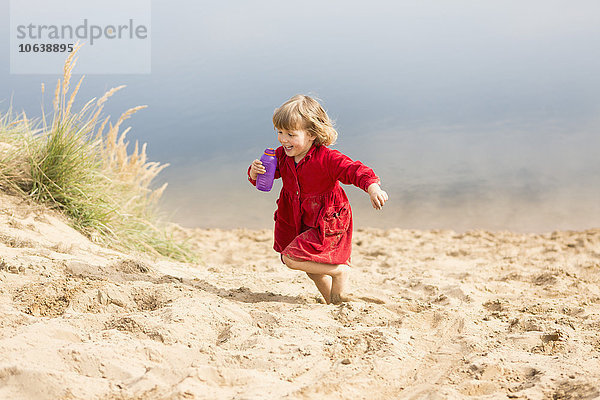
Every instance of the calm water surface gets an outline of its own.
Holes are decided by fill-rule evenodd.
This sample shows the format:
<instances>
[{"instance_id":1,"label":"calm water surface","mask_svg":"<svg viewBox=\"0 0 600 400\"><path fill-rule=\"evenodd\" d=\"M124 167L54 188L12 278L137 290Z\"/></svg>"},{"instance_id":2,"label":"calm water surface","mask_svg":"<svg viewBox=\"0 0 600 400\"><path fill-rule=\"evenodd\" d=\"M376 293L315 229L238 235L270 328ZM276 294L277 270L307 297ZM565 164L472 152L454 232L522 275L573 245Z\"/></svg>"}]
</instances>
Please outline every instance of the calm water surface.
<instances>
[{"instance_id":1,"label":"calm water surface","mask_svg":"<svg viewBox=\"0 0 600 400\"><path fill-rule=\"evenodd\" d=\"M116 118L125 109L142 104L150 106L129 120L131 141L147 142L150 159L170 164L157 181L170 183L164 198L164 209L185 226L270 228L278 190L265 194L257 191L246 182L246 166L266 148L278 146L270 119L274 108L298 92L320 97L341 134L335 148L375 168L391 198L383 211L372 210L367 195L355 188L348 188L357 226L545 231L556 229L580 229L600 226L600 51L600 2L583 1L574 6L559 1L423 2L303 2L304 6L275 1L204 3L178 1L152 4L152 73L148 75L87 75L79 95L80 105L121 83L129 86L109 100L106 112ZM40 83L53 88L59 75L10 75L8 59L0 60L0 111L10 104L31 116L40 115ZM8 54L8 21L0 21L0 53ZM0 15L7 15L7 2L1 2Z\"/></svg>"}]
</instances>

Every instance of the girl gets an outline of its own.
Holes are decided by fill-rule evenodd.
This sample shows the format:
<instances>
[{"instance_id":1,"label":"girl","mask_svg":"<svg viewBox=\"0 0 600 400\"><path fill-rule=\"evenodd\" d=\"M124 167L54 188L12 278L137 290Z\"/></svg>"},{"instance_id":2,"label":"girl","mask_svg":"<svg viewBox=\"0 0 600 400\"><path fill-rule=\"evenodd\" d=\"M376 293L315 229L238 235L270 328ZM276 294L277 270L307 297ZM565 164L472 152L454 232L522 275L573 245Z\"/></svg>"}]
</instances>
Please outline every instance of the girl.
<instances>
[{"instance_id":1,"label":"girl","mask_svg":"<svg viewBox=\"0 0 600 400\"><path fill-rule=\"evenodd\" d=\"M274 249L281 254L282 262L290 268L304 271L314 282L327 303L341 304L348 279L351 252L352 216L348 198L338 182L355 185L368 193L374 209L381 209L388 199L388 194L379 187L380 180L371 169L360 162L352 160L338 151L325 147L334 144L338 135L325 111L317 101L306 95L296 95L274 111L273 122L281 146L276 149L277 167L274 178L282 178L283 184L275 214ZM248 169L248 179L255 186L258 174L264 174L267 170L257 158Z\"/></svg>"}]
</instances>

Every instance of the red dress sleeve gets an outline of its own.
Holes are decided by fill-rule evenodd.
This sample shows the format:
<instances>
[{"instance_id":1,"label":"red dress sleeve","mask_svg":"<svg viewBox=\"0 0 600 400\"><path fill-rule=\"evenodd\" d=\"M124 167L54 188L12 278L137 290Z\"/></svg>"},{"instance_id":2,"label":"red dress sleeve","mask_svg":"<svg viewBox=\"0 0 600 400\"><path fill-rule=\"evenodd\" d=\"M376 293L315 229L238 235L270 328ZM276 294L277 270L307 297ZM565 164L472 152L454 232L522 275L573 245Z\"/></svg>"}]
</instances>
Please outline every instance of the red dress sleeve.
<instances>
[{"instance_id":1,"label":"red dress sleeve","mask_svg":"<svg viewBox=\"0 0 600 400\"><path fill-rule=\"evenodd\" d=\"M379 177L375 174L373 170L359 161L354 161L347 156L336 150L330 150L328 156L328 170L331 177L345 184L352 184L367 192L369 186L374 183L380 183Z\"/></svg>"},{"instance_id":2,"label":"red dress sleeve","mask_svg":"<svg viewBox=\"0 0 600 400\"><path fill-rule=\"evenodd\" d=\"M252 166L251 164L248 168L247 174L248 180L252 185L256 186L256 180L253 180L250 176L250 171Z\"/></svg>"}]
</instances>

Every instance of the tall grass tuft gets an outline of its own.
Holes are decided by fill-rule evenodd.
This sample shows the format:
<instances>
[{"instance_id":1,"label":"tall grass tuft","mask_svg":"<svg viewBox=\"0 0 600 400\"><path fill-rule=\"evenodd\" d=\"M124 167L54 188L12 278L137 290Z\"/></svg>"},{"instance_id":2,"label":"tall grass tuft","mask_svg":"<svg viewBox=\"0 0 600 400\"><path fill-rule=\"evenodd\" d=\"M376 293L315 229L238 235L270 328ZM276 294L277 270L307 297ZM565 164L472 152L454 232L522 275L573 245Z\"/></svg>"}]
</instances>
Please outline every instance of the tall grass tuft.
<instances>
[{"instance_id":1,"label":"tall grass tuft","mask_svg":"<svg viewBox=\"0 0 600 400\"><path fill-rule=\"evenodd\" d=\"M129 143L126 138L129 128L121 131L122 123L145 106L133 107L121 115L114 125L102 113L105 101L125 86L112 88L97 100L91 99L77 112L72 111L75 98L84 77L80 79L73 91L69 93L72 73L80 46L76 46L65 62L62 80L58 79L53 100L53 109L48 119L42 107L42 120L30 120L24 113L17 115L10 109L0 117L0 187L6 190L16 191L61 211L69 217L74 226L93 240L123 250L134 250L184 261L195 261L196 257L186 244L175 240L168 225L160 219L158 202L167 185L154 189L150 188L152 181L168 164L147 161L146 143L140 148L137 141L132 152L128 152ZM42 94L46 91L42 83Z\"/></svg>"}]
</instances>

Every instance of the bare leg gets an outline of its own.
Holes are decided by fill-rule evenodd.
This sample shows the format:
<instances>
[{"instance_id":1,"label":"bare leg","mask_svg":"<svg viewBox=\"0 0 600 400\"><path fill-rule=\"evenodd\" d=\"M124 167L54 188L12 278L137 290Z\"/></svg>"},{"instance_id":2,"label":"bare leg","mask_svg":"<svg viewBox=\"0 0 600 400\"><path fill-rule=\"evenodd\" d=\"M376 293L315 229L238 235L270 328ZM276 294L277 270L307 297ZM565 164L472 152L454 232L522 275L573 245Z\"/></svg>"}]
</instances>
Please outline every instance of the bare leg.
<instances>
[{"instance_id":1,"label":"bare leg","mask_svg":"<svg viewBox=\"0 0 600 400\"><path fill-rule=\"evenodd\" d=\"M323 274L317 274L307 273L310 279L312 279L325 300L326 304L331 304L331 292L332 280L330 276Z\"/></svg>"},{"instance_id":2,"label":"bare leg","mask_svg":"<svg viewBox=\"0 0 600 400\"><path fill-rule=\"evenodd\" d=\"M350 269L350 267L344 264L334 265L336 264L327 264L310 261L298 260L290 258L283 254L283 261L289 268L303 271L311 274L320 275L329 275L332 279L331 284L330 301L337 305L342 302L342 295L346 288ZM317 286L321 292L321 288L317 285ZM327 299L324 294L325 299Z\"/></svg>"}]
</instances>

